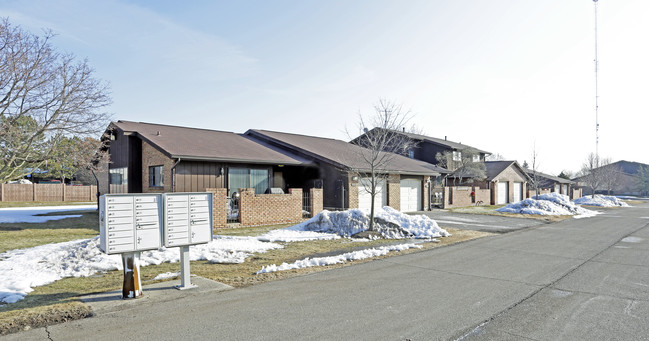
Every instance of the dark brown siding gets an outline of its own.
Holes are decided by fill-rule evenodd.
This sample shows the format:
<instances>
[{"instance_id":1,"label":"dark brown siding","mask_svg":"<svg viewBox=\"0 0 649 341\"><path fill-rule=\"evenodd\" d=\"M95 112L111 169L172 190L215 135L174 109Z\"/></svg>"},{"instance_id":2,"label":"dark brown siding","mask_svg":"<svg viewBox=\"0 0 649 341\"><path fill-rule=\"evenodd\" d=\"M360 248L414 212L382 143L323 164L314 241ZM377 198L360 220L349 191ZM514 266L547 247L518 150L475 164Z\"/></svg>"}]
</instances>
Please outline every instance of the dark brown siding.
<instances>
[{"instance_id":1,"label":"dark brown siding","mask_svg":"<svg viewBox=\"0 0 649 341\"><path fill-rule=\"evenodd\" d=\"M227 174L227 170L226 165L212 162L191 162L183 161L175 167L175 192L188 192L205 191L206 188L225 188L225 174ZM224 175L219 174L222 167L224 170Z\"/></svg>"},{"instance_id":2,"label":"dark brown siding","mask_svg":"<svg viewBox=\"0 0 649 341\"><path fill-rule=\"evenodd\" d=\"M128 181L128 193L142 193L142 141L138 137L134 136L128 136L128 143L129 147L128 160L129 164L128 173L129 180Z\"/></svg>"}]
</instances>

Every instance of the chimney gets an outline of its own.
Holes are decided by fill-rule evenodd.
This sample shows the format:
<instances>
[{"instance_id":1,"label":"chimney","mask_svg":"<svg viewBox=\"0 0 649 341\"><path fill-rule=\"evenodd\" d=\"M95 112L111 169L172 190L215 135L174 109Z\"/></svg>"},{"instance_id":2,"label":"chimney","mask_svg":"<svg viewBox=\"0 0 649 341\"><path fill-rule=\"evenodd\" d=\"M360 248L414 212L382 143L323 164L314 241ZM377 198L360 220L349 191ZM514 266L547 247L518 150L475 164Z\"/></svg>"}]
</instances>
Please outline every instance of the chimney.
<instances>
[{"instance_id":1,"label":"chimney","mask_svg":"<svg viewBox=\"0 0 649 341\"><path fill-rule=\"evenodd\" d=\"M405 127L402 128L402 129L405 134Z\"/></svg>"},{"instance_id":2,"label":"chimney","mask_svg":"<svg viewBox=\"0 0 649 341\"><path fill-rule=\"evenodd\" d=\"M160 136L161 135L160 131L157 131L157 132L156 136Z\"/></svg>"},{"instance_id":3,"label":"chimney","mask_svg":"<svg viewBox=\"0 0 649 341\"><path fill-rule=\"evenodd\" d=\"M444 140L447 141L447 137L446 135Z\"/></svg>"}]
</instances>

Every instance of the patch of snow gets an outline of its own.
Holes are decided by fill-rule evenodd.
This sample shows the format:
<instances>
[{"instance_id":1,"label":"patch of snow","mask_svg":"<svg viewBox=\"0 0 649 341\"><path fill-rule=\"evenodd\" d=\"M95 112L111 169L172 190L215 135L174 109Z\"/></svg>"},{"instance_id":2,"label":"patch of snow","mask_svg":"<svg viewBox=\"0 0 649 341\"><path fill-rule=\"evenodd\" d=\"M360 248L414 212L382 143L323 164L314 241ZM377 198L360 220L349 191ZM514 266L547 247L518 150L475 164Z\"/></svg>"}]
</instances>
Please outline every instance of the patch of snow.
<instances>
[{"instance_id":1,"label":"patch of snow","mask_svg":"<svg viewBox=\"0 0 649 341\"><path fill-rule=\"evenodd\" d=\"M166 272L164 273L158 274L157 276L152 279L153 280L163 280L173 278L179 276L180 276L180 272L176 272L174 273L170 272Z\"/></svg>"},{"instance_id":2,"label":"patch of snow","mask_svg":"<svg viewBox=\"0 0 649 341\"><path fill-rule=\"evenodd\" d=\"M107 255L99 250L99 237L45 245L24 249L11 250L0 254L0 303L14 303L22 299L35 287L45 285L66 277L85 277L100 272L123 269L120 255ZM246 258L256 252L265 252L272 249L282 248L281 244L271 243L264 243L252 237L234 237L216 236L212 243L190 246L190 260L207 260L213 263L242 263ZM140 252L140 265L144 266L166 262L179 262L180 254L177 248L162 248L158 250Z\"/></svg>"},{"instance_id":3,"label":"patch of snow","mask_svg":"<svg viewBox=\"0 0 649 341\"><path fill-rule=\"evenodd\" d=\"M522 214L541 215L571 215L577 218L589 217L598 214L597 212L586 209L576 205L570 201L568 196L556 193L549 193L547 194L539 195L537 199L530 198L514 203L495 210L501 212Z\"/></svg>"},{"instance_id":4,"label":"patch of snow","mask_svg":"<svg viewBox=\"0 0 649 341\"><path fill-rule=\"evenodd\" d=\"M344 263L348 261L352 261L381 256L385 255L392 251L401 251L412 248L421 248L421 246L410 243L411 244L402 244L389 246L385 246L378 248L374 248L350 252L335 256L311 258L307 258L291 263L282 263L279 267L275 264L264 267L255 274L267 273L318 266L324 266Z\"/></svg>"},{"instance_id":5,"label":"patch of snow","mask_svg":"<svg viewBox=\"0 0 649 341\"><path fill-rule=\"evenodd\" d=\"M44 216L42 215L54 212L74 211L87 210L97 210L97 205L68 205L66 206L53 206L31 207L22 207L0 208L0 223L19 223L23 222L28 223L40 223L55 220L77 217L81 217L81 215L58 215Z\"/></svg>"},{"instance_id":6,"label":"patch of snow","mask_svg":"<svg viewBox=\"0 0 649 341\"><path fill-rule=\"evenodd\" d=\"M595 195L595 197L589 196L584 196L573 201L577 204L604 207L630 207L628 204L622 201L617 197L613 196Z\"/></svg>"},{"instance_id":7,"label":"patch of snow","mask_svg":"<svg viewBox=\"0 0 649 341\"><path fill-rule=\"evenodd\" d=\"M621 240L621 242L632 243L638 243L643 241L645 239L638 237L629 236Z\"/></svg>"}]
</instances>

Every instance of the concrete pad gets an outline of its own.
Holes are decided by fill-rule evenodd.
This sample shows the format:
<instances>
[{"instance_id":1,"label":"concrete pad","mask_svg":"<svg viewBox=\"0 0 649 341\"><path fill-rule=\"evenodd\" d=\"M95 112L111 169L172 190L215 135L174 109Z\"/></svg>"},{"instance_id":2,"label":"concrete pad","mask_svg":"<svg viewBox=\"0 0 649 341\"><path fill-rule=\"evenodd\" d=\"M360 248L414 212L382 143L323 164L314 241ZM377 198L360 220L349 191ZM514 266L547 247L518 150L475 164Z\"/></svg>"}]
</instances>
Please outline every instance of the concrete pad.
<instances>
[{"instance_id":1,"label":"concrete pad","mask_svg":"<svg viewBox=\"0 0 649 341\"><path fill-rule=\"evenodd\" d=\"M129 309L135 306L148 305L161 302L180 299L186 297L209 292L216 292L234 289L231 286L208 279L196 276L191 276L191 283L196 286L188 289L179 290L176 287L181 285L180 279L168 281L147 285L143 285L143 295L137 298L129 299L122 299L122 291L120 290L86 295L81 297L81 301L90 306L94 314L98 315L120 310Z\"/></svg>"}]
</instances>

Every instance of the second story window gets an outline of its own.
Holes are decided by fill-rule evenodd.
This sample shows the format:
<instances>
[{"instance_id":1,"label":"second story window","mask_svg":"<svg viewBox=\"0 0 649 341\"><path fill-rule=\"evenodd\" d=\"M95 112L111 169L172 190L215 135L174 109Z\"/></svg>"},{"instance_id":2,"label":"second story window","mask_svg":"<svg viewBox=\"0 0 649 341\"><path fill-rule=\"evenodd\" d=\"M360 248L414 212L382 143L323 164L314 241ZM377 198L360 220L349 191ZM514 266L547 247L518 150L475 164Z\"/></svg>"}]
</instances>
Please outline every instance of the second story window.
<instances>
[{"instance_id":1,"label":"second story window","mask_svg":"<svg viewBox=\"0 0 649 341\"><path fill-rule=\"evenodd\" d=\"M480 162L480 155L473 155L472 160L474 162Z\"/></svg>"},{"instance_id":2,"label":"second story window","mask_svg":"<svg viewBox=\"0 0 649 341\"><path fill-rule=\"evenodd\" d=\"M453 151L453 161L461 161L462 155L461 156L461 151Z\"/></svg>"},{"instance_id":3,"label":"second story window","mask_svg":"<svg viewBox=\"0 0 649 341\"><path fill-rule=\"evenodd\" d=\"M413 158L414 160L414 150L408 150L408 156L409 158Z\"/></svg>"}]
</instances>

